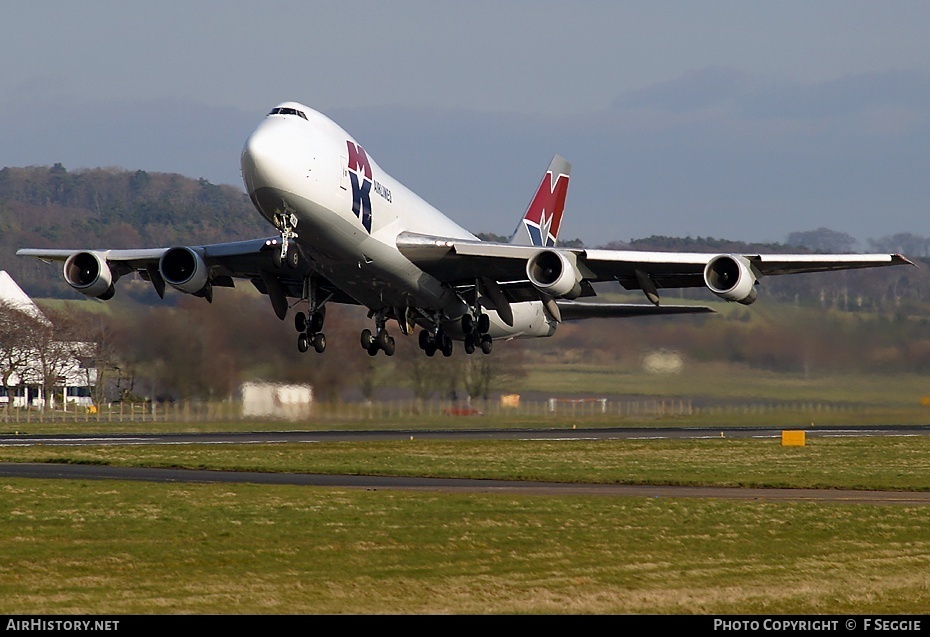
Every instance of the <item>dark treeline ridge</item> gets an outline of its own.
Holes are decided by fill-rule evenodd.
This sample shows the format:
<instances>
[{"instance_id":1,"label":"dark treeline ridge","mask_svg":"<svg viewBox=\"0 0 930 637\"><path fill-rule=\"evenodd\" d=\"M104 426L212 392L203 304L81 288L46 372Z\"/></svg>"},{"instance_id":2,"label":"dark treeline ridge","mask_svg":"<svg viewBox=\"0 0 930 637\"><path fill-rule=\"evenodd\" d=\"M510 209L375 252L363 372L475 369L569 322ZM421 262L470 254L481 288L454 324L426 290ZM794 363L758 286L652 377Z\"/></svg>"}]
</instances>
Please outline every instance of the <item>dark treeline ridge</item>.
<instances>
[{"instance_id":1,"label":"dark treeline ridge","mask_svg":"<svg viewBox=\"0 0 930 637\"><path fill-rule=\"evenodd\" d=\"M237 188L172 174L99 168L69 171L59 163L51 167L0 168L0 264L32 297L79 298L62 280L59 269L34 260L14 256L17 248L138 248L231 241L271 235L274 230L255 213L246 195ZM775 301L856 311L907 311L907 304L921 305L930 299L930 275L925 268L898 268L865 271L769 278L764 281L763 292ZM822 228L812 231L792 232L785 244L757 244L707 237L679 237L657 236L593 247L617 249L745 253L786 252L850 252L860 248L850 235ZM917 261L930 254L930 239L909 233L869 241L869 251L900 252ZM667 298L709 298L706 290L667 290ZM565 239L559 244L568 247L583 247L579 239ZM502 235L479 234L483 239L506 240Z\"/></svg>"},{"instance_id":2,"label":"dark treeline ridge","mask_svg":"<svg viewBox=\"0 0 930 637\"><path fill-rule=\"evenodd\" d=\"M256 215L246 195L236 188L171 174L111 169L90 169L71 172L58 164L51 167L0 168L0 269L5 269L30 296L77 298L61 278L59 270L35 260L14 256L20 247L52 248L140 248L231 241L273 234L273 230Z\"/></svg>"},{"instance_id":3,"label":"dark treeline ridge","mask_svg":"<svg viewBox=\"0 0 930 637\"><path fill-rule=\"evenodd\" d=\"M19 247L74 248L135 248L230 241L271 235L273 231L254 211L245 194L235 188L170 174L104 169L73 171L58 166L0 169L0 264L33 298L41 298L56 327L56 337L95 343L101 384L109 394L206 398L233 395L241 381L256 378L313 384L319 398L334 398L349 392L364 396L399 387L417 396L482 395L518 386L526 366L574 358L606 365L635 365L644 347L675 349L691 361L726 362L784 371L839 370L930 372L930 267L926 264L928 239L908 233L869 241L868 251L904 253L921 266L764 278L754 307L729 306L721 315L622 321L623 338L617 338L618 321L599 321L565 324L553 340L502 342L492 356L465 357L460 351L450 359L423 357L409 338L402 342L395 357L370 358L358 346L358 332L371 323L357 308L333 306L327 316L327 353L309 358L296 352L294 328L274 316L267 300L249 286L220 291L212 303L172 291L161 302L140 279L121 281L116 299L104 305L91 301L56 306L52 299L85 299L63 283L60 268L13 255ZM849 235L822 228L789 234L786 244L750 244L726 239L658 236L596 246L617 249L752 253L777 252L848 252L861 249ZM661 290L666 300L717 301L706 289ZM583 247L578 239L561 242L567 247ZM615 283L602 292L623 292ZM646 302L637 291L628 300Z\"/></svg>"}]
</instances>

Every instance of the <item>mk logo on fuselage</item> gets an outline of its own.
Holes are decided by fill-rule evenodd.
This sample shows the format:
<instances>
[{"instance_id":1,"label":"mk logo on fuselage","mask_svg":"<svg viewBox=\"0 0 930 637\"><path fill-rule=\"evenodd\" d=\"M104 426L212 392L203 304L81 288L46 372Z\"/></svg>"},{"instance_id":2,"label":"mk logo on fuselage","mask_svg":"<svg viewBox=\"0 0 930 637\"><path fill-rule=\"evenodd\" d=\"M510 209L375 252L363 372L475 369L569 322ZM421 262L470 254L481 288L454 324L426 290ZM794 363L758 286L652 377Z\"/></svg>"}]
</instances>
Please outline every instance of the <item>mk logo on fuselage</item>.
<instances>
[{"instance_id":1,"label":"mk logo on fuselage","mask_svg":"<svg viewBox=\"0 0 930 637\"><path fill-rule=\"evenodd\" d=\"M347 140L348 156L348 171L352 187L353 201L352 208L353 212L361 221L363 226L369 234L371 233L372 219L372 209L370 196L372 189L390 203L392 200L391 191L374 179L370 163L366 153L361 146Z\"/></svg>"}]
</instances>

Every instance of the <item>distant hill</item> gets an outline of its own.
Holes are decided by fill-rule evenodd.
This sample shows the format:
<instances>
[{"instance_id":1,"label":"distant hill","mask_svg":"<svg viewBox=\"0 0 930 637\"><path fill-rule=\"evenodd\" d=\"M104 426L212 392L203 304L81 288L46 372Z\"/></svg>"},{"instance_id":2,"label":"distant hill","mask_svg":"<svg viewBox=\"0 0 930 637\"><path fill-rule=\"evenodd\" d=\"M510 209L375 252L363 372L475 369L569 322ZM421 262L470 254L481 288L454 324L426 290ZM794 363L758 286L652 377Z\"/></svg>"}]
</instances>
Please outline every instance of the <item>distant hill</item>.
<instances>
[{"instance_id":1,"label":"distant hill","mask_svg":"<svg viewBox=\"0 0 930 637\"><path fill-rule=\"evenodd\" d=\"M14 256L20 247L50 248L134 248L231 241L273 234L274 230L256 214L247 196L236 188L172 174L104 169L83 170L72 172L57 164L51 167L3 168L0 172L0 269L6 270L31 297L72 297L76 295L62 280L60 269L35 260Z\"/></svg>"},{"instance_id":2,"label":"distant hill","mask_svg":"<svg viewBox=\"0 0 930 637\"><path fill-rule=\"evenodd\" d=\"M173 174L107 169L66 170L60 163L50 167L0 168L0 270L5 270L33 298L83 298L63 281L60 268L14 255L18 248L134 248L224 242L271 235L275 230L258 216L246 195L237 188ZM900 268L767 278L761 287L762 299L856 311L921 312L930 300L930 267ZM612 242L598 248L741 253L806 252L812 249L841 252L850 245L847 236L825 229L807 233L795 233L797 244L751 244L727 239L655 236L626 243ZM878 252L912 249L911 257L920 257L930 252L930 240L912 235L897 235L869 246ZM661 291L665 298L713 299L705 289ZM150 286L138 286L130 292L124 284L119 292L144 295L147 302L155 298ZM561 242L565 247L581 247L579 240ZM486 239L507 241L505 237L478 235Z\"/></svg>"}]
</instances>

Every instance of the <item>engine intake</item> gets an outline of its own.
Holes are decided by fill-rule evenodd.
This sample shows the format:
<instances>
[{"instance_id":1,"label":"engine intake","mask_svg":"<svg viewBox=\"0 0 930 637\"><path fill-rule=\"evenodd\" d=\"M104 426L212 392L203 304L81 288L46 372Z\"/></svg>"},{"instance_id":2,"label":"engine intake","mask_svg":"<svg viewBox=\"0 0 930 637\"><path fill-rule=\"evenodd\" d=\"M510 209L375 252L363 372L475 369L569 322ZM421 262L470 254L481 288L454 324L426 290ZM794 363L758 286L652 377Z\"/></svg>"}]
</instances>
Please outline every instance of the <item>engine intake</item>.
<instances>
[{"instance_id":1,"label":"engine intake","mask_svg":"<svg viewBox=\"0 0 930 637\"><path fill-rule=\"evenodd\" d=\"M69 257L64 263L63 274L66 281L72 288L83 294L103 300L107 300L113 297L115 290L113 283L113 275L104 256L96 252L77 252Z\"/></svg>"},{"instance_id":2,"label":"engine intake","mask_svg":"<svg viewBox=\"0 0 930 637\"><path fill-rule=\"evenodd\" d=\"M551 297L571 299L577 298L581 292L580 284L582 277L577 268L565 253L552 250L543 250L536 254L527 261L526 271L528 279L538 289Z\"/></svg>"},{"instance_id":3,"label":"engine intake","mask_svg":"<svg viewBox=\"0 0 930 637\"><path fill-rule=\"evenodd\" d=\"M757 297L755 286L757 280L747 259L743 257L734 255L718 255L710 260L704 268L704 279L707 286L715 295L728 301L749 305L753 303Z\"/></svg>"},{"instance_id":4,"label":"engine intake","mask_svg":"<svg viewBox=\"0 0 930 637\"><path fill-rule=\"evenodd\" d=\"M184 246L169 248L159 260L159 272L166 283L183 292L193 294L203 291L209 282L208 269L201 256L191 248Z\"/></svg>"}]
</instances>

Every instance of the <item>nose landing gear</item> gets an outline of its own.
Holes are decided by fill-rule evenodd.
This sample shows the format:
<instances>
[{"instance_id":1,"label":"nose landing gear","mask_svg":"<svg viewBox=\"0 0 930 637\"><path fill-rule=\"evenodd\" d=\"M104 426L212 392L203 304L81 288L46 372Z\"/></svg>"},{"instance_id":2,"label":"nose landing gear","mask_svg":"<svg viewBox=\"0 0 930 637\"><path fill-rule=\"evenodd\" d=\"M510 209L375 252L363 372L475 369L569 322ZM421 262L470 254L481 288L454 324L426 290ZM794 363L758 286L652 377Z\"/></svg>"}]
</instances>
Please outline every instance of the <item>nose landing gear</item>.
<instances>
[{"instance_id":1,"label":"nose landing gear","mask_svg":"<svg viewBox=\"0 0 930 637\"><path fill-rule=\"evenodd\" d=\"M273 252L272 256L275 267L280 269L285 262L289 268L296 269L299 264L299 253L297 249L290 249L290 242L299 236L295 230L298 220L295 214L288 212L275 214L275 225L280 230L281 236L281 246L280 251Z\"/></svg>"}]
</instances>

